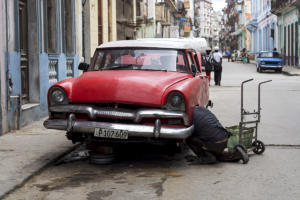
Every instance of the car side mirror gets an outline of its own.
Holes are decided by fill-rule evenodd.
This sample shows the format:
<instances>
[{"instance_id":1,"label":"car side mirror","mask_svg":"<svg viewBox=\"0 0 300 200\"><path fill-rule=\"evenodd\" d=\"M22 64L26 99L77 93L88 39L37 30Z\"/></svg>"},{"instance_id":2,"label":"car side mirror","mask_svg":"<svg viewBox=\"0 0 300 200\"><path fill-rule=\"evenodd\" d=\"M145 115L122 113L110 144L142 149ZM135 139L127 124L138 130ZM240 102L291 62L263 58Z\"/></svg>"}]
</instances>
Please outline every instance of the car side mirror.
<instances>
[{"instance_id":1,"label":"car side mirror","mask_svg":"<svg viewBox=\"0 0 300 200\"><path fill-rule=\"evenodd\" d=\"M88 70L89 66L89 64L85 63L80 63L78 67L78 69L84 71L82 72L86 72Z\"/></svg>"},{"instance_id":2,"label":"car side mirror","mask_svg":"<svg viewBox=\"0 0 300 200\"><path fill-rule=\"evenodd\" d=\"M192 64L191 66L192 74L195 78L196 72L197 71L196 68L195 64Z\"/></svg>"}]
</instances>

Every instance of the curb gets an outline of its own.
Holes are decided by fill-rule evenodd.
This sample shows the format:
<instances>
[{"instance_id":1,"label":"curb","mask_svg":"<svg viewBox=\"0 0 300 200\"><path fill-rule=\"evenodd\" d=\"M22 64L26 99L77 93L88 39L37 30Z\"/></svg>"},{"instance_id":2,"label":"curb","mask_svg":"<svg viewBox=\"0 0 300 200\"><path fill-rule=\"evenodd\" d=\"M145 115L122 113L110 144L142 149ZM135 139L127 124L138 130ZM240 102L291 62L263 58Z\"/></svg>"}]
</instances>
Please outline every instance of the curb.
<instances>
[{"instance_id":1,"label":"curb","mask_svg":"<svg viewBox=\"0 0 300 200\"><path fill-rule=\"evenodd\" d=\"M50 160L47 162L42 166L31 174L26 177L18 184L17 184L0 196L0 200L6 197L13 192L18 189L25 185L27 181L28 181L33 177L39 174L40 173L48 167L56 162L61 159L68 154L73 151L81 145L79 144L77 144L72 147L64 152L60 154L51 160Z\"/></svg>"},{"instance_id":2,"label":"curb","mask_svg":"<svg viewBox=\"0 0 300 200\"><path fill-rule=\"evenodd\" d=\"M284 71L281 72L285 75L290 76L300 76L300 74L294 74L287 71L282 70Z\"/></svg>"}]
</instances>

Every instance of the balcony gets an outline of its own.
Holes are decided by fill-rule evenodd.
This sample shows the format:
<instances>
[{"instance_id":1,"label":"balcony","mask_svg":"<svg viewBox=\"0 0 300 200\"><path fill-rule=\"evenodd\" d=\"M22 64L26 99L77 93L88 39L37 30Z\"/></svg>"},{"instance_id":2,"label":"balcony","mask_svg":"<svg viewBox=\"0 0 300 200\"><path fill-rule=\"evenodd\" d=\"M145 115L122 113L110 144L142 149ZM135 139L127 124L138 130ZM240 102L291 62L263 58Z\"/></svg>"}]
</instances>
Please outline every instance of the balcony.
<instances>
[{"instance_id":1,"label":"balcony","mask_svg":"<svg viewBox=\"0 0 300 200\"><path fill-rule=\"evenodd\" d=\"M298 0L272 0L271 5L271 13L272 13L278 16L282 15L284 13L288 12L293 9L297 7L295 6L298 6L299 2L296 1Z\"/></svg>"}]
</instances>

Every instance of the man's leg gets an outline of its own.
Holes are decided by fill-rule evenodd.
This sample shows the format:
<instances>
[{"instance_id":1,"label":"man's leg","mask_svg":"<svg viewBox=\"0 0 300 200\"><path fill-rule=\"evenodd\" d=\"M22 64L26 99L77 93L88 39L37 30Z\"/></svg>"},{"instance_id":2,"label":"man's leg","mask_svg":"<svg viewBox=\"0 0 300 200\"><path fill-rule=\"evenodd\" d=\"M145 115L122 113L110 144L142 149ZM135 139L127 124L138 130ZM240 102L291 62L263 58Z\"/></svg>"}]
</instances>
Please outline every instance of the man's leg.
<instances>
[{"instance_id":1,"label":"man's leg","mask_svg":"<svg viewBox=\"0 0 300 200\"><path fill-rule=\"evenodd\" d=\"M235 149L228 152L223 151L222 154L217 155L217 159L220 161L227 162L239 162L237 161L242 160L245 165L249 160L249 158L247 152L240 146L236 146Z\"/></svg>"},{"instance_id":2,"label":"man's leg","mask_svg":"<svg viewBox=\"0 0 300 200\"><path fill-rule=\"evenodd\" d=\"M219 74L219 78L218 83L220 87L221 85L221 80L222 74L222 70L220 70Z\"/></svg>"},{"instance_id":3,"label":"man's leg","mask_svg":"<svg viewBox=\"0 0 300 200\"><path fill-rule=\"evenodd\" d=\"M227 139L226 141L218 143L203 142L204 147L203 148L214 155L215 155L218 161L229 162L237 162L240 160L242 160L245 165L249 160L247 152L240 146L238 146L233 150L229 152L225 152L224 150L227 146Z\"/></svg>"},{"instance_id":4,"label":"man's leg","mask_svg":"<svg viewBox=\"0 0 300 200\"><path fill-rule=\"evenodd\" d=\"M215 79L216 85L220 85L220 81L221 71L219 71L215 72L216 76L215 77L216 81Z\"/></svg>"},{"instance_id":5,"label":"man's leg","mask_svg":"<svg viewBox=\"0 0 300 200\"><path fill-rule=\"evenodd\" d=\"M192 136L186 140L187 145L191 148L192 151L197 155L198 159L193 159L191 160L200 164L212 164L217 162L216 158L213 154L208 151L204 149L204 142L201 140L196 136Z\"/></svg>"},{"instance_id":6,"label":"man's leg","mask_svg":"<svg viewBox=\"0 0 300 200\"><path fill-rule=\"evenodd\" d=\"M218 85L218 74L219 72L218 71L214 71L214 77L215 85Z\"/></svg>"}]
</instances>

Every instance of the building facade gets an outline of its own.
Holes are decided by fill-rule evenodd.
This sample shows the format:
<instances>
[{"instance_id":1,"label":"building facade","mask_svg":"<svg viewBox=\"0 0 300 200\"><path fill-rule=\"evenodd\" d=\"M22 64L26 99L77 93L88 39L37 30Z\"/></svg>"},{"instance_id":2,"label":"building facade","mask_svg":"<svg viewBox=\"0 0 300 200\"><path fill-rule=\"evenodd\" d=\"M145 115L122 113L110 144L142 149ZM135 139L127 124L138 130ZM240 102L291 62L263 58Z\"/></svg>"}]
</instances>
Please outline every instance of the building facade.
<instances>
[{"instance_id":1,"label":"building facade","mask_svg":"<svg viewBox=\"0 0 300 200\"><path fill-rule=\"evenodd\" d=\"M272 10L271 10L273 14L277 15L278 19L277 21L278 29L278 35L279 39L278 44L278 50L284 58L284 64L292 66L299 66L299 59L300 53L299 40L300 36L299 23L300 14L299 16L300 6L300 2L295 0L273 0L272 3Z\"/></svg>"},{"instance_id":2,"label":"building facade","mask_svg":"<svg viewBox=\"0 0 300 200\"><path fill-rule=\"evenodd\" d=\"M245 48L248 50L252 49L251 48L251 37L250 32L246 27L248 21L250 20L251 16L251 0L242 0L237 2L237 13L239 13L238 22L238 28L237 32L238 38L238 46L239 50L241 50Z\"/></svg>"},{"instance_id":3,"label":"building facade","mask_svg":"<svg viewBox=\"0 0 300 200\"><path fill-rule=\"evenodd\" d=\"M220 46L220 39L219 35L221 31L222 27L222 14L219 10L219 12L213 11L211 19L211 26L212 42L211 46L214 47L218 46L219 48Z\"/></svg>"},{"instance_id":4,"label":"building facade","mask_svg":"<svg viewBox=\"0 0 300 200\"><path fill-rule=\"evenodd\" d=\"M271 51L275 48L278 48L278 37L277 20L277 16L271 13L271 0L252 0L251 5L252 5L251 10L252 11L251 18L248 23L247 26L248 30L251 31L251 52L253 52L256 56L258 52L263 51Z\"/></svg>"},{"instance_id":5,"label":"building facade","mask_svg":"<svg viewBox=\"0 0 300 200\"><path fill-rule=\"evenodd\" d=\"M239 15L237 7L237 0L226 0L227 6L224 8L223 13L223 18L222 20L224 24L224 26L222 29L220 36L221 43L221 47L223 51L228 50L228 49L232 51L240 49L239 48L238 42L239 28L238 24L239 22Z\"/></svg>"},{"instance_id":6,"label":"building facade","mask_svg":"<svg viewBox=\"0 0 300 200\"><path fill-rule=\"evenodd\" d=\"M212 32L213 32L212 27L212 17L213 13L212 2L211 0L195 0L195 22L196 36L199 37L205 38L209 44L209 46L213 46L212 41L213 37Z\"/></svg>"},{"instance_id":7,"label":"building facade","mask_svg":"<svg viewBox=\"0 0 300 200\"><path fill-rule=\"evenodd\" d=\"M1 69L1 107L2 133L19 128L46 115L47 113L47 92L49 87L56 82L71 77L78 76L78 71L77 66L81 56L81 30L77 29L78 21L81 15L81 1L55 0L16 0L12 1L6 0L1 0L1 8L1 37L0 55Z\"/></svg>"},{"instance_id":8,"label":"building facade","mask_svg":"<svg viewBox=\"0 0 300 200\"><path fill-rule=\"evenodd\" d=\"M82 19L80 18L78 26L80 30L79 35L81 32L82 38L82 42L81 40L82 45L83 57L82 61L89 63L97 46L101 44L109 41L113 41L117 40L117 31L116 10L117 0L84 0L86 1L79 0L82 7Z\"/></svg>"}]
</instances>

